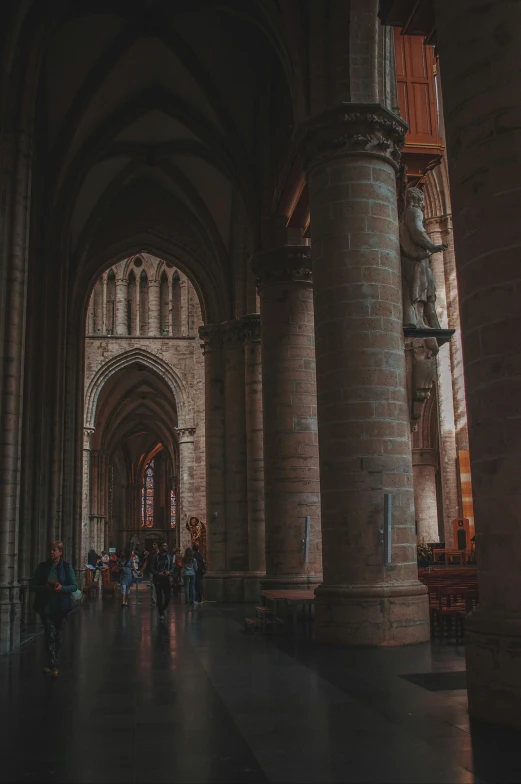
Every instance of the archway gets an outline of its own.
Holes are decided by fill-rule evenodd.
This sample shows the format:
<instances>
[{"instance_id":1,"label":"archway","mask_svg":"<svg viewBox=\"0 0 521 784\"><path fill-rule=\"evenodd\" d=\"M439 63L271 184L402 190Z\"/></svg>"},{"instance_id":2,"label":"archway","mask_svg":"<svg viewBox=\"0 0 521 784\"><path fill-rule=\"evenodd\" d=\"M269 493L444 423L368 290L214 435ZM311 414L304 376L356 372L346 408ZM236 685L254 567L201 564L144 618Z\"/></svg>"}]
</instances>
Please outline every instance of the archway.
<instances>
[{"instance_id":1,"label":"archway","mask_svg":"<svg viewBox=\"0 0 521 784\"><path fill-rule=\"evenodd\" d=\"M198 297L189 279L174 267L149 254L140 254L112 266L94 285L87 308L85 344L83 488L81 550L93 544L98 548L128 547L131 542L165 538L172 546L184 544L188 535L183 524L184 518L193 514L204 515L205 500L204 487L204 408L203 359L196 336L201 319ZM115 331L107 318L107 298L111 279L114 283ZM136 286L130 291L130 282L139 280L143 272L147 277L148 291L145 299ZM169 296L174 284L180 286L181 293L176 304ZM179 310L176 316L180 334L172 335L173 307Z\"/></svg>"}]
</instances>

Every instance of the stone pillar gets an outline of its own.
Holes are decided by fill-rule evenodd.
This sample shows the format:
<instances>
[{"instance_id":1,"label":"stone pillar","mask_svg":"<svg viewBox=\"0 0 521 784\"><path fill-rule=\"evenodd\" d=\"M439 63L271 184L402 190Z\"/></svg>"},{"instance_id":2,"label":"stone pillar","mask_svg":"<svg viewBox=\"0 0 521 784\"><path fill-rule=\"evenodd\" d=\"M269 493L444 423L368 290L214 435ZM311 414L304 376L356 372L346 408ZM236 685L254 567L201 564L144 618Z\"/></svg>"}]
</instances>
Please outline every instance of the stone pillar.
<instances>
[{"instance_id":1,"label":"stone pillar","mask_svg":"<svg viewBox=\"0 0 521 784\"><path fill-rule=\"evenodd\" d=\"M100 526L98 530L98 535L96 545L99 551L106 548L105 535L105 522L107 518L107 484L108 478L107 473L106 450L98 450L98 457L99 491L98 490L99 505L98 512L101 522Z\"/></svg>"},{"instance_id":2,"label":"stone pillar","mask_svg":"<svg viewBox=\"0 0 521 784\"><path fill-rule=\"evenodd\" d=\"M225 476L224 472L225 460L224 397L224 375L221 348L220 326L209 324L199 329L205 361L205 427L207 530L207 572L205 576L205 591L208 599L222 601L224 597L224 574L226 567L226 537Z\"/></svg>"},{"instance_id":3,"label":"stone pillar","mask_svg":"<svg viewBox=\"0 0 521 784\"><path fill-rule=\"evenodd\" d=\"M418 541L423 539L427 542L439 542L439 532L436 484L436 452L432 449L412 449L412 456L415 517Z\"/></svg>"},{"instance_id":4,"label":"stone pillar","mask_svg":"<svg viewBox=\"0 0 521 784\"><path fill-rule=\"evenodd\" d=\"M245 391L245 362L241 323L237 320L232 320L221 324L222 353L224 376L225 438L226 537L226 564L227 576L225 597L229 601L242 601L244 597L244 576L248 568L248 542L247 473Z\"/></svg>"},{"instance_id":5,"label":"stone pillar","mask_svg":"<svg viewBox=\"0 0 521 784\"><path fill-rule=\"evenodd\" d=\"M82 525L80 551L80 566L85 563L90 546L96 542L95 533L91 524L93 515L97 514L98 476L98 455L97 451L91 449L91 440L94 433L94 428L84 427L83 432L83 469L82 492Z\"/></svg>"},{"instance_id":6,"label":"stone pillar","mask_svg":"<svg viewBox=\"0 0 521 784\"><path fill-rule=\"evenodd\" d=\"M182 427L177 429L179 449L179 517L178 523L179 529L179 545L183 550L190 545L191 540L190 534L186 527L187 520L194 514L194 473L195 469L194 440L196 429L195 427Z\"/></svg>"},{"instance_id":7,"label":"stone pillar","mask_svg":"<svg viewBox=\"0 0 521 784\"><path fill-rule=\"evenodd\" d=\"M105 272L102 277L102 303L101 324L102 334L107 335L107 273Z\"/></svg>"},{"instance_id":8,"label":"stone pillar","mask_svg":"<svg viewBox=\"0 0 521 784\"><path fill-rule=\"evenodd\" d=\"M440 347L436 360L437 378L438 418L443 514L443 526L442 539L449 547L452 540L452 520L459 516L456 438L451 357L451 351L449 342ZM430 262L435 282L437 297L436 308L441 326L445 329L449 328L444 262L444 253L435 253ZM426 228L433 243L440 245L446 241L440 225L440 217L426 220ZM415 500L419 496L415 488Z\"/></svg>"},{"instance_id":9,"label":"stone pillar","mask_svg":"<svg viewBox=\"0 0 521 784\"><path fill-rule=\"evenodd\" d=\"M115 334L119 336L128 335L128 313L127 309L128 291L128 279L124 278L118 278L116 281L115 326Z\"/></svg>"},{"instance_id":10,"label":"stone pillar","mask_svg":"<svg viewBox=\"0 0 521 784\"><path fill-rule=\"evenodd\" d=\"M94 288L93 306L93 311L94 321L92 333L101 335L104 332L103 327L105 319L104 314L106 307L106 301L104 304L104 289L106 291L106 285L101 281L99 279Z\"/></svg>"},{"instance_id":11,"label":"stone pillar","mask_svg":"<svg viewBox=\"0 0 521 784\"><path fill-rule=\"evenodd\" d=\"M480 603L465 622L469 713L474 719L521 728L521 670L519 654L521 647L521 383L519 371L521 364L521 218L521 122L519 53L521 49L521 3L493 3L482 0L460 0L456 3L438 2L436 6L437 34L443 78L444 109L451 190L469 426L469 442L473 486Z\"/></svg>"},{"instance_id":12,"label":"stone pillar","mask_svg":"<svg viewBox=\"0 0 521 784\"><path fill-rule=\"evenodd\" d=\"M244 339L245 381L246 435L247 459L246 467L247 473L248 528L248 567L253 580L264 576L266 569L265 545L264 492L263 408L262 403L262 379L260 317L257 313L240 318ZM257 595L256 586L252 594Z\"/></svg>"},{"instance_id":13,"label":"stone pillar","mask_svg":"<svg viewBox=\"0 0 521 784\"><path fill-rule=\"evenodd\" d=\"M22 450L23 384L24 374L24 350L26 335L26 311L29 246L29 220L31 204L32 160L32 133L20 128L17 139L2 129L0 152L0 195L3 215L9 215L11 220L7 231L1 232L0 249L7 262L6 276L3 281L6 309L2 314L4 328L0 335L0 360L3 366L0 373L0 629L0 655L18 650L20 642L20 600L18 578L18 546L20 503L20 465Z\"/></svg>"},{"instance_id":14,"label":"stone pillar","mask_svg":"<svg viewBox=\"0 0 521 784\"><path fill-rule=\"evenodd\" d=\"M140 317L141 315L140 301L141 291L140 280L137 277L135 288L135 300L134 304L135 308L135 335L140 337L141 333Z\"/></svg>"},{"instance_id":15,"label":"stone pillar","mask_svg":"<svg viewBox=\"0 0 521 784\"><path fill-rule=\"evenodd\" d=\"M254 256L251 266L257 277L260 301L264 442L266 576L263 585L275 588L307 587L320 583L322 568L320 530L320 490L316 406L314 329L313 325L313 300L310 249L305 246L283 246ZM304 543L307 515L310 519L309 558L305 564Z\"/></svg>"},{"instance_id":16,"label":"stone pillar","mask_svg":"<svg viewBox=\"0 0 521 784\"><path fill-rule=\"evenodd\" d=\"M160 316L161 312L160 292L160 281L156 280L150 280L148 285L149 299L149 310L148 335L160 336L161 332Z\"/></svg>"},{"instance_id":17,"label":"stone pillar","mask_svg":"<svg viewBox=\"0 0 521 784\"><path fill-rule=\"evenodd\" d=\"M244 597L244 578L248 568L248 512L247 489L246 424L244 369L244 349L241 323L235 319L221 324L222 351L224 375L224 425L226 437L225 462L226 506L226 597L227 601L242 601Z\"/></svg>"},{"instance_id":18,"label":"stone pillar","mask_svg":"<svg viewBox=\"0 0 521 784\"><path fill-rule=\"evenodd\" d=\"M183 275L180 279L179 283L180 291L180 336L189 336L189 319L188 296L188 279Z\"/></svg>"},{"instance_id":19,"label":"stone pillar","mask_svg":"<svg viewBox=\"0 0 521 784\"><path fill-rule=\"evenodd\" d=\"M418 582L409 416L407 400L402 312L402 292L395 179L400 150L404 140L404 123L381 105L342 103L306 121L301 128L302 147L310 192L314 289L324 582L316 591L316 634L318 641L351 645L388 645L428 641L429 637L429 613L425 587ZM392 493L392 535L391 564L384 563L383 539L384 497Z\"/></svg>"}]
</instances>

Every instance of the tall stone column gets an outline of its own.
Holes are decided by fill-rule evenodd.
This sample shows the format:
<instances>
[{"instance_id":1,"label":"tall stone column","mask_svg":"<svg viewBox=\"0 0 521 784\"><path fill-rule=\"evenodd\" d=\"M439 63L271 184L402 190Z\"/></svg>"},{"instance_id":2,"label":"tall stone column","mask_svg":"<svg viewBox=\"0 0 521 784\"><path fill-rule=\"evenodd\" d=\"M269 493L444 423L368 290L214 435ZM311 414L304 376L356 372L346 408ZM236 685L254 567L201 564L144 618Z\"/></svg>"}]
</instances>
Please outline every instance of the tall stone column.
<instances>
[{"instance_id":1,"label":"tall stone column","mask_svg":"<svg viewBox=\"0 0 521 784\"><path fill-rule=\"evenodd\" d=\"M244 578L248 568L248 530L247 483L246 419L245 404L245 362L241 323L237 320L232 320L221 324L222 353L224 376L225 450L226 525L226 599L230 601L242 601L244 597Z\"/></svg>"},{"instance_id":2,"label":"tall stone column","mask_svg":"<svg viewBox=\"0 0 521 784\"><path fill-rule=\"evenodd\" d=\"M315 592L316 632L318 641L351 645L380 645L419 642L429 640L429 614L425 587L419 583L417 573L409 413L407 401L402 313L402 292L395 179L400 150L404 140L404 123L381 105L342 103L306 121L301 128L302 147L310 192L314 289L324 582ZM392 531L391 564L383 563L384 494L392 494Z\"/></svg>"},{"instance_id":3,"label":"tall stone column","mask_svg":"<svg viewBox=\"0 0 521 784\"><path fill-rule=\"evenodd\" d=\"M455 253L458 278L469 426L469 443L473 486L480 603L465 622L469 712L472 717L499 724L521 727L521 482L521 375L521 313L520 302L521 280L521 125L519 53L521 49L521 3L493 3L482 0L462 0L452 3L435 2L437 31L443 80L444 109L453 212Z\"/></svg>"},{"instance_id":4,"label":"tall stone column","mask_svg":"<svg viewBox=\"0 0 521 784\"><path fill-rule=\"evenodd\" d=\"M417 526L417 533L419 541L423 539L427 542L439 542L438 510L436 486L436 455L433 449L412 449L412 457L414 492L415 519ZM452 546L450 542L447 546Z\"/></svg>"},{"instance_id":5,"label":"tall stone column","mask_svg":"<svg viewBox=\"0 0 521 784\"><path fill-rule=\"evenodd\" d=\"M119 336L128 335L128 307L127 303L128 299L128 279L124 278L118 278L116 281L115 326L115 334Z\"/></svg>"},{"instance_id":6,"label":"tall stone column","mask_svg":"<svg viewBox=\"0 0 521 784\"><path fill-rule=\"evenodd\" d=\"M80 562L80 569L86 561L87 554L91 544L95 543L94 533L92 530L92 515L94 510L91 506L91 474L92 470L91 459L91 439L94 432L93 428L85 427L83 431L83 475L82 498L82 522L81 539Z\"/></svg>"},{"instance_id":7,"label":"tall stone column","mask_svg":"<svg viewBox=\"0 0 521 784\"><path fill-rule=\"evenodd\" d=\"M194 440L196 429L195 427L181 427L176 430L178 437L180 470L179 509L179 536L180 546L183 550L190 545L191 541L190 534L186 527L186 522L194 513L194 477L195 467Z\"/></svg>"},{"instance_id":8,"label":"tall stone column","mask_svg":"<svg viewBox=\"0 0 521 784\"><path fill-rule=\"evenodd\" d=\"M257 313L240 318L244 338L246 433L247 460L246 464L247 476L248 522L248 566L250 573L255 573L259 578L264 576L266 569L265 546L264 489L263 409L262 402L262 375L261 352L260 317Z\"/></svg>"},{"instance_id":9,"label":"tall stone column","mask_svg":"<svg viewBox=\"0 0 521 784\"><path fill-rule=\"evenodd\" d=\"M205 589L207 598L222 601L224 597L224 575L226 568L226 527L225 482L225 415L224 392L224 374L221 347L220 325L210 324L199 328L205 362L205 427L207 530L207 572L205 576Z\"/></svg>"},{"instance_id":10,"label":"tall stone column","mask_svg":"<svg viewBox=\"0 0 521 784\"><path fill-rule=\"evenodd\" d=\"M310 249L305 246L283 246L254 256L251 266L257 277L260 301L264 444L264 467L266 576L262 583L267 587L291 588L315 585L321 581L320 489L316 409L315 356L313 321L313 300ZM305 563L304 542L307 516L310 518L308 559Z\"/></svg>"},{"instance_id":11,"label":"tall stone column","mask_svg":"<svg viewBox=\"0 0 521 784\"><path fill-rule=\"evenodd\" d=\"M159 336L161 333L161 326L160 322L161 306L160 297L161 293L160 288L160 281L156 280L150 280L148 285L149 299L148 305L149 309L148 334L150 335Z\"/></svg>"}]
</instances>

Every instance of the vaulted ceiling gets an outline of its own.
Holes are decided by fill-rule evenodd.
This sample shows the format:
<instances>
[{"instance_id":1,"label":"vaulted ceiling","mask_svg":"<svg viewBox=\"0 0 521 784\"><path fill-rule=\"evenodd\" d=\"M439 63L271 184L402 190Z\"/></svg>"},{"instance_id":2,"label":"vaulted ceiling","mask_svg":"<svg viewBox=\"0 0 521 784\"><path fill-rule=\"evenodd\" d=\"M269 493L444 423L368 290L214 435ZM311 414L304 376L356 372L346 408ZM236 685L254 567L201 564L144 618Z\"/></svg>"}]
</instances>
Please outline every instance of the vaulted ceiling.
<instances>
[{"instance_id":1,"label":"vaulted ceiling","mask_svg":"<svg viewBox=\"0 0 521 784\"><path fill-rule=\"evenodd\" d=\"M283 42L281 11L277 2L226 0L219 2L207 0L103 0L51 0L44 2L24 0L25 53L40 51L36 107L37 145L42 152L48 245L58 252L66 250L81 291L100 273L100 256L113 260L140 250L149 250L169 259L201 281L201 287L216 298L213 307L226 317L232 289L233 252L249 253L260 242L262 214L267 210L293 128L292 65ZM239 242L234 238L235 225L247 226Z\"/></svg>"},{"instance_id":2,"label":"vaulted ceiling","mask_svg":"<svg viewBox=\"0 0 521 784\"><path fill-rule=\"evenodd\" d=\"M175 464L175 428L177 424L177 412L175 400L171 390L166 381L153 371L139 362L135 362L115 373L107 380L102 389L96 406L95 429L91 444L92 448L106 450L109 462L117 451L122 449L128 459L129 465L137 466L142 455L148 454L160 441Z\"/></svg>"}]
</instances>

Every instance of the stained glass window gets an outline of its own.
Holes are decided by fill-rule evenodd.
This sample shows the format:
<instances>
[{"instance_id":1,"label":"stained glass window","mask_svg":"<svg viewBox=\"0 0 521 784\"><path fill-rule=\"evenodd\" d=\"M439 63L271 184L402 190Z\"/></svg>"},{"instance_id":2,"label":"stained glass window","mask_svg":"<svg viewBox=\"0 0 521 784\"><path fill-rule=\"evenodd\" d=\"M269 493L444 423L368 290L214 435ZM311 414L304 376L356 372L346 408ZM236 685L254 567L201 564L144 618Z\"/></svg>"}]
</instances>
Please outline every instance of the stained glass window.
<instances>
[{"instance_id":1,"label":"stained glass window","mask_svg":"<svg viewBox=\"0 0 521 784\"><path fill-rule=\"evenodd\" d=\"M174 490L170 490L170 522L171 528L176 528L176 495Z\"/></svg>"},{"instance_id":2,"label":"stained glass window","mask_svg":"<svg viewBox=\"0 0 521 784\"><path fill-rule=\"evenodd\" d=\"M154 462L152 459L145 469L143 486L142 491L142 525L146 527L153 527L154 521Z\"/></svg>"}]
</instances>

